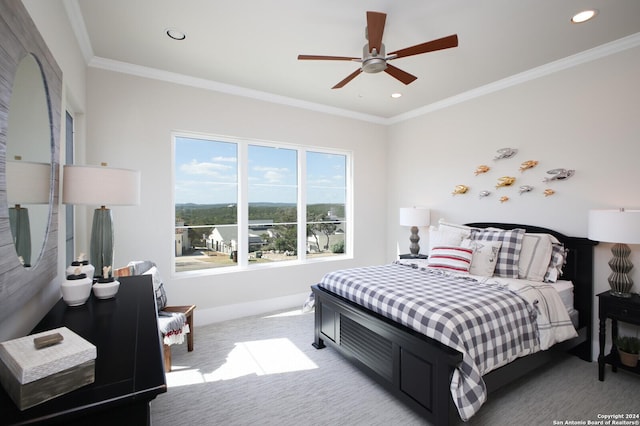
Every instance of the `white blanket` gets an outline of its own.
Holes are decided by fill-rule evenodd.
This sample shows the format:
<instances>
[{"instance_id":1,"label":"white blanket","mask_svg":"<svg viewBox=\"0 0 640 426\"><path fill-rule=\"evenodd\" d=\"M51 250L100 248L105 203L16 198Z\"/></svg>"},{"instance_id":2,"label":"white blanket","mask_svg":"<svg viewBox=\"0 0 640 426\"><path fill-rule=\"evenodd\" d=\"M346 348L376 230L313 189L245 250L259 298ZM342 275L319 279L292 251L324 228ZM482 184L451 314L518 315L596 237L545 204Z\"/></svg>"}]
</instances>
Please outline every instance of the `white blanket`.
<instances>
[{"instance_id":1,"label":"white blanket","mask_svg":"<svg viewBox=\"0 0 640 426\"><path fill-rule=\"evenodd\" d=\"M558 292L554 289L552 284L542 282L494 277L488 278L484 277L472 276L484 285L494 285L506 288L521 297L536 309L537 313L536 321L538 326L539 341L540 349L544 350L548 349L556 343L561 342L576 337L577 333L573 325L566 308Z\"/></svg>"}]
</instances>

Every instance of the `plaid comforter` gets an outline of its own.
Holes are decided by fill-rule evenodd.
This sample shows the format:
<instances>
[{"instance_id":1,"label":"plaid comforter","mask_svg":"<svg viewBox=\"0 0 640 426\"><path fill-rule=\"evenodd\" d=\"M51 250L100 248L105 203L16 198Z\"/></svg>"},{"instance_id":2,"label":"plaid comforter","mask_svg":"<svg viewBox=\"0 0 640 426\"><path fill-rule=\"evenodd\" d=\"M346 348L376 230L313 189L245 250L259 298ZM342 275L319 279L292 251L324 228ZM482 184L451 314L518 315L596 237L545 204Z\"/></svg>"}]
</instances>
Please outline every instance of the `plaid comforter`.
<instances>
[{"instance_id":1,"label":"plaid comforter","mask_svg":"<svg viewBox=\"0 0 640 426\"><path fill-rule=\"evenodd\" d=\"M466 421L479 409L486 399L486 387L481 376L519 357L535 352L540 348L537 321L540 311L537 305L538 299L528 301L511 290L507 284L486 280L482 282L470 276L450 274L397 262L392 264L340 270L325 274L319 286L406 326L463 353L463 361L454 371L450 387L452 396L461 418ZM544 307L555 306L555 303L544 303Z\"/></svg>"}]
</instances>

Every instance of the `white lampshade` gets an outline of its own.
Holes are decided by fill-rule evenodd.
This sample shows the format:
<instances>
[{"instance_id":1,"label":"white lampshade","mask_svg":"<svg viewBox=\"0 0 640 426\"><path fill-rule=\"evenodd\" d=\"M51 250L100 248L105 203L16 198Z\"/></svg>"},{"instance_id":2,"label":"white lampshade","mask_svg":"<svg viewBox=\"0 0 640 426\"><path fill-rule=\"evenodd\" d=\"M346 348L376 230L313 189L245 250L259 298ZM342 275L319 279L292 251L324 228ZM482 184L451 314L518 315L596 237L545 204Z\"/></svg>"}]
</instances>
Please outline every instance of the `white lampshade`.
<instances>
[{"instance_id":1,"label":"white lampshade","mask_svg":"<svg viewBox=\"0 0 640 426\"><path fill-rule=\"evenodd\" d=\"M632 244L640 244L640 210L630 210L620 209L618 210L593 210L589 211L588 222L588 238L595 241L615 243Z\"/></svg>"},{"instance_id":2,"label":"white lampshade","mask_svg":"<svg viewBox=\"0 0 640 426\"><path fill-rule=\"evenodd\" d=\"M140 205L140 171L100 166L87 166L65 165L63 179L63 203L67 204L104 206L125 205Z\"/></svg>"},{"instance_id":3,"label":"white lampshade","mask_svg":"<svg viewBox=\"0 0 640 426\"><path fill-rule=\"evenodd\" d=\"M430 210L426 208L412 207L407 207L403 208L400 208L400 226L414 226L418 227L427 226L430 224Z\"/></svg>"},{"instance_id":4,"label":"white lampshade","mask_svg":"<svg viewBox=\"0 0 640 426\"><path fill-rule=\"evenodd\" d=\"M22 161L6 161L7 199L9 204L48 204L50 199L51 179L51 164L45 163Z\"/></svg>"}]
</instances>

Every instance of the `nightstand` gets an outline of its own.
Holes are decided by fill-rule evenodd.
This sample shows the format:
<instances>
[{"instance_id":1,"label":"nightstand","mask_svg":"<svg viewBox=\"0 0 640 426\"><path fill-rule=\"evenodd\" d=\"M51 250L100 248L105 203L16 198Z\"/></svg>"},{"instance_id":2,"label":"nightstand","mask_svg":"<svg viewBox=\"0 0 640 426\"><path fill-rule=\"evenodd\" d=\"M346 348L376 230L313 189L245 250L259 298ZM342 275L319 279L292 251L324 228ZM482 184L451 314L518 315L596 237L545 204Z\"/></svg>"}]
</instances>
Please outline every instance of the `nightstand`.
<instances>
[{"instance_id":1,"label":"nightstand","mask_svg":"<svg viewBox=\"0 0 640 426\"><path fill-rule=\"evenodd\" d=\"M631 324L640 325L640 295L634 294L628 298L623 298L611 295L609 291L606 291L597 295L599 299L599 343L598 370L598 377L600 381L604 381L604 368L606 364L610 364L614 373L620 368L640 374L640 365L634 368L626 367L620 363L616 347L613 343L609 355L605 355L606 323L607 318L611 319L611 332L612 342L614 342L618 335L618 321L626 322Z\"/></svg>"},{"instance_id":2,"label":"nightstand","mask_svg":"<svg viewBox=\"0 0 640 426\"><path fill-rule=\"evenodd\" d=\"M427 259L428 257L427 255L421 254L414 255L412 254L400 254L399 257L401 259Z\"/></svg>"}]
</instances>

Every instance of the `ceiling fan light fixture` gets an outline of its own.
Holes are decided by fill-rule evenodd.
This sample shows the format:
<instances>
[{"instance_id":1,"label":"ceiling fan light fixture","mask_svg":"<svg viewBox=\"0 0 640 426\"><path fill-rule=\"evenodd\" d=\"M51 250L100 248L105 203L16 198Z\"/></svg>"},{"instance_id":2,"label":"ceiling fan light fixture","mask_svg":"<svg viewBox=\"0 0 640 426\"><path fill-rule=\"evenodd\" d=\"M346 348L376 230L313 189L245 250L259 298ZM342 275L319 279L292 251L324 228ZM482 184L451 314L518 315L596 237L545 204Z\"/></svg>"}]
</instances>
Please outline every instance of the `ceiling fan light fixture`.
<instances>
[{"instance_id":1,"label":"ceiling fan light fixture","mask_svg":"<svg viewBox=\"0 0 640 426\"><path fill-rule=\"evenodd\" d=\"M576 14L571 18L571 22L574 23L583 23L588 21L592 19L597 15L598 11L596 9L592 9L590 10L585 10L580 12Z\"/></svg>"},{"instance_id":2,"label":"ceiling fan light fixture","mask_svg":"<svg viewBox=\"0 0 640 426\"><path fill-rule=\"evenodd\" d=\"M386 60L384 58L374 57L375 58L370 58L363 61L362 68L363 71L369 73L377 73L381 72L385 70L387 66Z\"/></svg>"},{"instance_id":3,"label":"ceiling fan light fixture","mask_svg":"<svg viewBox=\"0 0 640 426\"><path fill-rule=\"evenodd\" d=\"M168 28L165 30L167 35L169 38L179 41L186 39L186 34L183 32L175 28Z\"/></svg>"}]
</instances>

